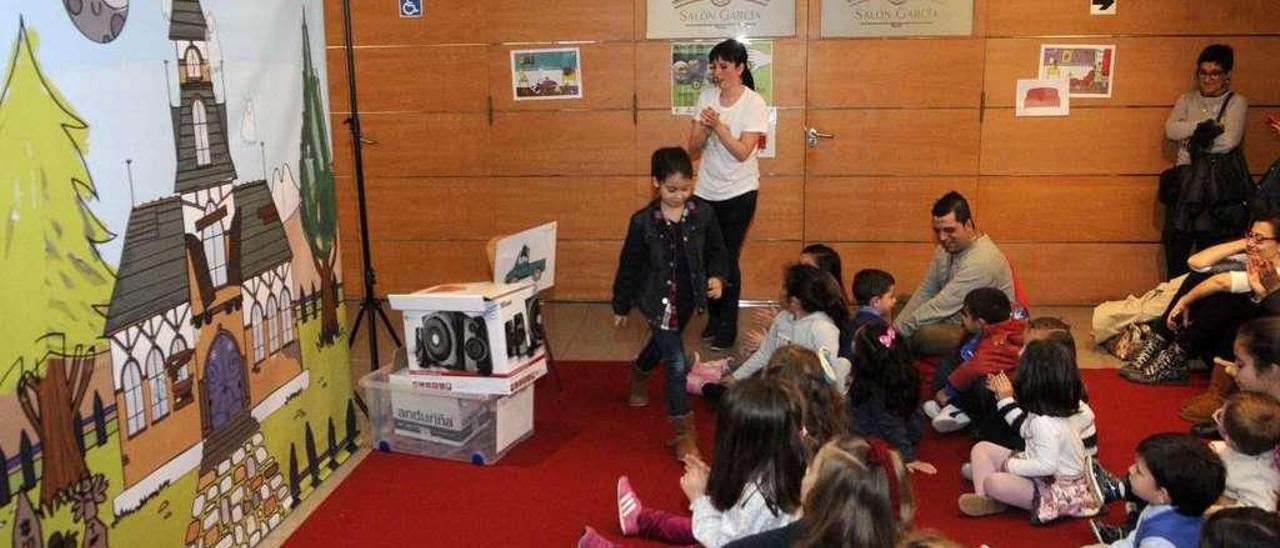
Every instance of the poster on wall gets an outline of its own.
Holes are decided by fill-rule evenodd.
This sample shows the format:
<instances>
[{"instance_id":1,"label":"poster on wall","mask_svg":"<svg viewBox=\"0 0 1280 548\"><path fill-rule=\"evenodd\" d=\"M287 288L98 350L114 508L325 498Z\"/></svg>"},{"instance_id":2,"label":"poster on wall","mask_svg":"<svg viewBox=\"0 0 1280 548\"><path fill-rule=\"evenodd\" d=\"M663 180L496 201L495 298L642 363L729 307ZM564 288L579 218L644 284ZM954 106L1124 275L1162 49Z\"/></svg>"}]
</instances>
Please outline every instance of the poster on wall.
<instances>
[{"instance_id":1,"label":"poster on wall","mask_svg":"<svg viewBox=\"0 0 1280 548\"><path fill-rule=\"evenodd\" d=\"M970 36L973 29L973 0L822 0L821 37L884 37L907 36Z\"/></svg>"},{"instance_id":2,"label":"poster on wall","mask_svg":"<svg viewBox=\"0 0 1280 548\"><path fill-rule=\"evenodd\" d=\"M569 48L514 50L510 51L513 96L515 101L559 99L580 99L584 97L579 47Z\"/></svg>"},{"instance_id":3,"label":"poster on wall","mask_svg":"<svg viewBox=\"0 0 1280 548\"><path fill-rule=\"evenodd\" d=\"M1043 80L1064 79L1069 81L1070 95L1077 98L1111 98L1114 83L1115 45L1061 45L1045 44L1040 46L1039 65L1039 78Z\"/></svg>"},{"instance_id":4,"label":"poster on wall","mask_svg":"<svg viewBox=\"0 0 1280 548\"><path fill-rule=\"evenodd\" d=\"M1065 116L1069 115L1069 84L1067 80L1060 79L1054 80L1018 79L1016 86L1016 101L1015 116L1024 117Z\"/></svg>"},{"instance_id":5,"label":"poster on wall","mask_svg":"<svg viewBox=\"0 0 1280 548\"><path fill-rule=\"evenodd\" d=\"M0 195L1 224L0 339L0 536L20 546L60 545L124 546L255 545L355 451L357 437L342 286L324 39L323 1L244 2L146 2L10 2L0 23Z\"/></svg>"},{"instance_id":6,"label":"poster on wall","mask_svg":"<svg viewBox=\"0 0 1280 548\"><path fill-rule=\"evenodd\" d=\"M515 234L499 237L496 242L494 258L494 283L505 284L531 282L537 292L553 287L555 282L557 222L550 222Z\"/></svg>"},{"instance_id":7,"label":"poster on wall","mask_svg":"<svg viewBox=\"0 0 1280 548\"><path fill-rule=\"evenodd\" d=\"M700 95L703 91L716 87L710 78L708 54L717 42L672 42L671 55L671 83L672 115L693 115ZM754 80L756 90L769 106L774 104L773 94L774 66L773 59L774 45L773 41L747 41L745 45L748 51L748 64Z\"/></svg>"},{"instance_id":8,"label":"poster on wall","mask_svg":"<svg viewBox=\"0 0 1280 548\"><path fill-rule=\"evenodd\" d=\"M646 38L655 39L724 38L738 36L767 37L789 37L795 35L795 0L647 0L647 19Z\"/></svg>"}]
</instances>

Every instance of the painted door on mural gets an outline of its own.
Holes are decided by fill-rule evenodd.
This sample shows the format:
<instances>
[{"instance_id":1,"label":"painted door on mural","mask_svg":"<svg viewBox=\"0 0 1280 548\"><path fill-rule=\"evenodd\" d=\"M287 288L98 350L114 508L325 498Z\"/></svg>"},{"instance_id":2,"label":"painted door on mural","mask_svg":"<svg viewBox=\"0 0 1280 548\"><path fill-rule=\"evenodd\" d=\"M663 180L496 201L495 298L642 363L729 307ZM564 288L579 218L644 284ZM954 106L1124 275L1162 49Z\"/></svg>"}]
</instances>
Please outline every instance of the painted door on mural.
<instances>
[{"instance_id":1,"label":"painted door on mural","mask_svg":"<svg viewBox=\"0 0 1280 548\"><path fill-rule=\"evenodd\" d=\"M209 427L215 432L227 424L244 410L246 402L244 362L235 340L226 333L220 333L215 339L210 349L207 364L205 381L208 398Z\"/></svg>"}]
</instances>

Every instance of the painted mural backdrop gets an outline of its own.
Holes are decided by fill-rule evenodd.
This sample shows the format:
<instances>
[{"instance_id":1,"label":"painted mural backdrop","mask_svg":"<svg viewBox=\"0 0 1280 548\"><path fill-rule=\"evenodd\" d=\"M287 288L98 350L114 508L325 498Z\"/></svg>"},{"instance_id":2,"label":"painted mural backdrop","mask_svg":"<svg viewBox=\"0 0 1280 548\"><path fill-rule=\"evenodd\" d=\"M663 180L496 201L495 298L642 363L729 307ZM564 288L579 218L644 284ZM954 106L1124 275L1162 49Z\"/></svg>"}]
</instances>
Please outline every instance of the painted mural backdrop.
<instances>
[{"instance_id":1,"label":"painted mural backdrop","mask_svg":"<svg viewBox=\"0 0 1280 548\"><path fill-rule=\"evenodd\" d=\"M347 354L324 66L322 0L255 2L231 0L0 0L0 365L0 546L254 546L349 455L355 446L356 424Z\"/></svg>"}]
</instances>

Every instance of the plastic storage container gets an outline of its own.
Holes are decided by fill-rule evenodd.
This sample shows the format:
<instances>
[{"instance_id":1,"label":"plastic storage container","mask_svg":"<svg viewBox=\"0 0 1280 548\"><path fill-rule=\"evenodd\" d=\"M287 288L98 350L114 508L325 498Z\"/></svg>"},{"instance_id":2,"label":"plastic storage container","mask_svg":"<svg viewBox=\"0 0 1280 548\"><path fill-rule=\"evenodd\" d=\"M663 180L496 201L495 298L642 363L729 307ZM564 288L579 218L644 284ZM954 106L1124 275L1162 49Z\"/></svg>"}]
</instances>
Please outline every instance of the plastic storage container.
<instances>
[{"instance_id":1,"label":"plastic storage container","mask_svg":"<svg viewBox=\"0 0 1280 548\"><path fill-rule=\"evenodd\" d=\"M530 385L509 396L441 391L393 383L387 378L395 371L385 367L365 375L359 382L369 409L373 446L379 450L460 461L483 465L496 463L513 447L533 434L534 385Z\"/></svg>"}]
</instances>

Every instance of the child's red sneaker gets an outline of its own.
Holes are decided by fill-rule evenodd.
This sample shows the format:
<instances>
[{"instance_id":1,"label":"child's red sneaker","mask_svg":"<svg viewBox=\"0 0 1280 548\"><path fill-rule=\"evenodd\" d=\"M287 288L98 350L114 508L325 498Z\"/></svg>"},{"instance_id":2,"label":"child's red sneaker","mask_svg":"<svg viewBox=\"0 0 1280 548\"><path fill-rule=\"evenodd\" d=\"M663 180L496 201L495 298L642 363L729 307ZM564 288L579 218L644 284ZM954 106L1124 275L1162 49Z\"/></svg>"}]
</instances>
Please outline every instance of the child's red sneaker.
<instances>
[{"instance_id":1,"label":"child's red sneaker","mask_svg":"<svg viewBox=\"0 0 1280 548\"><path fill-rule=\"evenodd\" d=\"M638 519L642 508L642 504L632 489L626 476L618 478L616 494L619 522L621 531L624 536L635 536L639 531Z\"/></svg>"}]
</instances>

